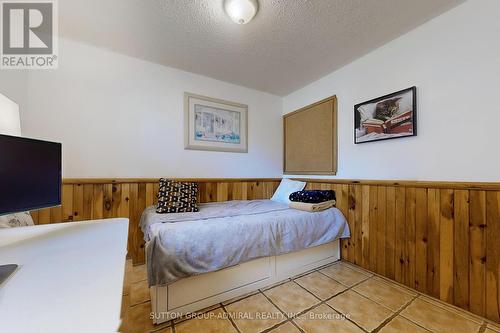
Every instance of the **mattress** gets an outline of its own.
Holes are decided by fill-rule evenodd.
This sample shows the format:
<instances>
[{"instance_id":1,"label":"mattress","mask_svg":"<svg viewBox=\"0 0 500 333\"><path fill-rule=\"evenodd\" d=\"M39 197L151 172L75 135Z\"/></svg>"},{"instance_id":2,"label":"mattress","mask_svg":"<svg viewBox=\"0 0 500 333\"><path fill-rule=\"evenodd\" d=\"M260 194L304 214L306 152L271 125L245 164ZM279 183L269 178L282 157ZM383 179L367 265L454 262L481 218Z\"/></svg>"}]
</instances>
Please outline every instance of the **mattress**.
<instances>
[{"instance_id":1,"label":"mattress","mask_svg":"<svg viewBox=\"0 0 500 333\"><path fill-rule=\"evenodd\" d=\"M186 277L214 271L233 266L257 258L283 254L325 244L339 238L346 238L350 236L347 220L337 208L332 208L319 212L310 212L291 209L288 205L268 200L253 200L249 201L235 201L201 204L199 213L156 214L155 206L148 207L141 216L141 228L145 236L149 286L162 286Z\"/></svg>"}]
</instances>

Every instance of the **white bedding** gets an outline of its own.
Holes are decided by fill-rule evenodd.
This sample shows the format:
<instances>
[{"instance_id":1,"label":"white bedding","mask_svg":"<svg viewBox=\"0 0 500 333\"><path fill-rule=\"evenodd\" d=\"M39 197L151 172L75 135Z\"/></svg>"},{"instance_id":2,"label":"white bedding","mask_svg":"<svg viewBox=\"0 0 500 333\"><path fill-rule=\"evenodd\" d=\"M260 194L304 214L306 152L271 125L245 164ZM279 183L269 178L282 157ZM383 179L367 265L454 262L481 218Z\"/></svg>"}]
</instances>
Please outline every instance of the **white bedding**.
<instances>
[{"instance_id":1,"label":"white bedding","mask_svg":"<svg viewBox=\"0 0 500 333\"><path fill-rule=\"evenodd\" d=\"M148 207L142 215L141 226L147 242L146 253L148 264L148 278L150 286L168 284L185 277L218 270L260 257L278 255L324 244L339 238L349 237L349 230L346 220L340 211L335 208L313 213L291 209L287 205L267 200L253 200L251 201L234 201L204 204L200 204L200 211L195 213L167 214L156 214L154 206Z\"/></svg>"}]
</instances>

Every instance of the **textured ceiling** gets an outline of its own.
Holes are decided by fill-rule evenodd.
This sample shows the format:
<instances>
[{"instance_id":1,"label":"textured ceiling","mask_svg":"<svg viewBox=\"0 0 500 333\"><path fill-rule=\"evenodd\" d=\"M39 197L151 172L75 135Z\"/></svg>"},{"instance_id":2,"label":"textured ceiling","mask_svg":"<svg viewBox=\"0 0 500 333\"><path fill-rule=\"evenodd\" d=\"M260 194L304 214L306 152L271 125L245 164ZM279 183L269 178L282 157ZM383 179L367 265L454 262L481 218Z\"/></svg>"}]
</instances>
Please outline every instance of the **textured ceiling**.
<instances>
[{"instance_id":1,"label":"textured ceiling","mask_svg":"<svg viewBox=\"0 0 500 333\"><path fill-rule=\"evenodd\" d=\"M223 0L59 0L60 32L62 36L82 41L128 55L279 95L286 95L335 70L464 1L462 0L260 0L260 9L253 21L246 25L237 25L226 16L223 9Z\"/></svg>"}]
</instances>

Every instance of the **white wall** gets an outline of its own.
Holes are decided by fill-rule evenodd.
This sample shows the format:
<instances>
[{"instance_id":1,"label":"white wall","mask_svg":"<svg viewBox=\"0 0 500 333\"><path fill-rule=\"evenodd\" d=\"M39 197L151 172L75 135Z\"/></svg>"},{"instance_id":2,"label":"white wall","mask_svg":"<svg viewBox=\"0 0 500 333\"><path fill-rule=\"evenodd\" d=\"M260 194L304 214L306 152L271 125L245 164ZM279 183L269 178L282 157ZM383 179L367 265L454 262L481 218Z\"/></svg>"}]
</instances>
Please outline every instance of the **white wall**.
<instances>
[{"instance_id":1,"label":"white wall","mask_svg":"<svg viewBox=\"0 0 500 333\"><path fill-rule=\"evenodd\" d=\"M28 98L27 90L28 78L28 71L8 70L0 70L0 94L7 96L11 100L18 104L20 109L21 125L22 123L22 119L24 115L22 111L27 108ZM22 131L24 128L22 126Z\"/></svg>"},{"instance_id":2,"label":"white wall","mask_svg":"<svg viewBox=\"0 0 500 333\"><path fill-rule=\"evenodd\" d=\"M277 177L282 173L282 112L288 112L334 94L339 97L339 178L486 181L500 181L500 139L497 133L500 122L500 103L496 100L500 86L500 19L500 0L471 0L333 73L283 98L197 75L150 63L72 41L60 40L60 69L53 71L0 71L0 91L20 104L23 135L62 142L64 149L64 177ZM249 154L192 151L183 149L183 91L249 104ZM354 145L353 140L354 104L414 85L418 87L418 137Z\"/></svg>"},{"instance_id":3,"label":"white wall","mask_svg":"<svg viewBox=\"0 0 500 333\"><path fill-rule=\"evenodd\" d=\"M186 72L154 64L68 40L60 40L59 69L48 71L32 71L29 76L28 93L29 106L23 113L23 129L26 136L63 142L64 177L274 177L282 174L282 134L281 127L282 99L276 96ZM183 95L185 91L242 103L249 105L249 153L245 154L184 150Z\"/></svg>"},{"instance_id":4,"label":"white wall","mask_svg":"<svg viewBox=\"0 0 500 333\"><path fill-rule=\"evenodd\" d=\"M339 101L338 129L339 149L339 167L337 178L488 181L500 181L500 0L470 0L463 4L333 73L285 97L283 103L285 113L289 112L336 93ZM358 103L409 87L417 85L418 103L418 137L353 145L354 112L353 106Z\"/></svg>"}]
</instances>

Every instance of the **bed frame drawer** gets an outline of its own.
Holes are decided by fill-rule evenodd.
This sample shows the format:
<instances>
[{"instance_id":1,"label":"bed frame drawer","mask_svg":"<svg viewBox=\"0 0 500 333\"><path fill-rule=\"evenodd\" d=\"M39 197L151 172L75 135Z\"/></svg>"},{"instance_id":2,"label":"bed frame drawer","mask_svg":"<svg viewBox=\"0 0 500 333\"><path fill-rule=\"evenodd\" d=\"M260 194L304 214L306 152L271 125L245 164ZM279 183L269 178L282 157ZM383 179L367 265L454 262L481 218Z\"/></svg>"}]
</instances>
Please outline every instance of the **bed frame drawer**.
<instances>
[{"instance_id":1,"label":"bed frame drawer","mask_svg":"<svg viewBox=\"0 0 500 333\"><path fill-rule=\"evenodd\" d=\"M276 256L276 278L280 280L300 274L336 260L340 259L339 247L336 241L322 245L300 251L301 255L300 256L295 252Z\"/></svg>"},{"instance_id":2,"label":"bed frame drawer","mask_svg":"<svg viewBox=\"0 0 500 333\"><path fill-rule=\"evenodd\" d=\"M338 239L330 243L307 249L278 256L272 256L249 261L236 266L213 272L182 279L167 286L154 286L150 288L154 323L158 324L185 314L191 313L207 307L266 287L294 276L336 261L340 259L340 243Z\"/></svg>"},{"instance_id":3,"label":"bed frame drawer","mask_svg":"<svg viewBox=\"0 0 500 333\"><path fill-rule=\"evenodd\" d=\"M238 265L214 272L191 277L180 280L168 286L168 309L172 310L206 298L210 297L263 280L273 277L274 261L274 257L266 257L247 262L243 265Z\"/></svg>"}]
</instances>

